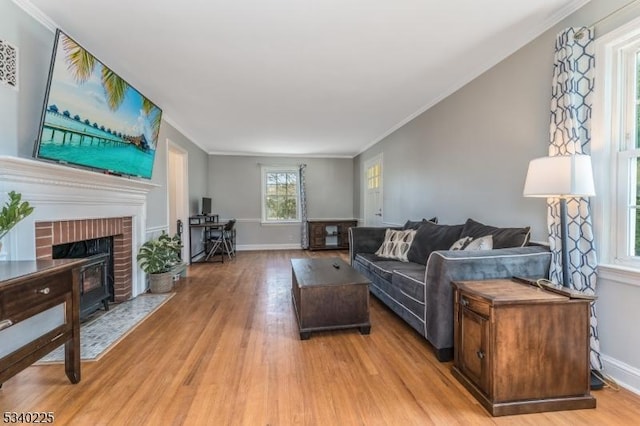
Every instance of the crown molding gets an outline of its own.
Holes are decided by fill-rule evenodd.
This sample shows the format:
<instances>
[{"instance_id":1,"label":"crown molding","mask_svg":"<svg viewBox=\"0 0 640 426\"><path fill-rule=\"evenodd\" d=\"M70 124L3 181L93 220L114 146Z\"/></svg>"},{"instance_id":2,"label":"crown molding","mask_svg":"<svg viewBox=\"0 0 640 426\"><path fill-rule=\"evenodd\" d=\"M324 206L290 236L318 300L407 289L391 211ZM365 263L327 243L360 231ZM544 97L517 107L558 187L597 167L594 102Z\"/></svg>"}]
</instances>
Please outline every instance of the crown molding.
<instances>
[{"instance_id":1,"label":"crown molding","mask_svg":"<svg viewBox=\"0 0 640 426\"><path fill-rule=\"evenodd\" d=\"M271 157L294 158L317 158L321 159L324 158L347 159L353 159L356 155L318 154L298 154L276 153L247 152L223 151L211 151L207 152L209 155L224 156L237 156L260 157Z\"/></svg>"},{"instance_id":2,"label":"crown molding","mask_svg":"<svg viewBox=\"0 0 640 426\"><path fill-rule=\"evenodd\" d=\"M163 115L162 120L165 121L185 137L191 142L203 151L207 153L207 149L200 144L197 139L193 137L182 127L175 121L170 117L163 110Z\"/></svg>"},{"instance_id":3,"label":"crown molding","mask_svg":"<svg viewBox=\"0 0 640 426\"><path fill-rule=\"evenodd\" d=\"M56 23L28 0L12 0L14 3L46 28L53 32L59 27Z\"/></svg>"}]
</instances>

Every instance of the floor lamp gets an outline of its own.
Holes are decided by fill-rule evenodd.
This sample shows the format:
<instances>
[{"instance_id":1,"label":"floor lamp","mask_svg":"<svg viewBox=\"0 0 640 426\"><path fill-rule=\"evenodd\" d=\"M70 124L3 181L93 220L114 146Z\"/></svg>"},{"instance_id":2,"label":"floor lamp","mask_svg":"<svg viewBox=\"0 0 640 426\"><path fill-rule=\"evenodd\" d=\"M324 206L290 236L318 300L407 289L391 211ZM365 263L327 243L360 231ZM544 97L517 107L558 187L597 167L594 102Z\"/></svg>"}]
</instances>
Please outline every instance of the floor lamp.
<instances>
[{"instance_id":1,"label":"floor lamp","mask_svg":"<svg viewBox=\"0 0 640 426\"><path fill-rule=\"evenodd\" d=\"M563 287L572 288L572 284L568 248L567 198L595 196L595 189L590 155L570 155L543 157L535 159L530 162L526 178L523 194L526 197L559 198L560 202L561 237L562 283ZM591 389L601 389L605 383L592 371L591 376Z\"/></svg>"},{"instance_id":2,"label":"floor lamp","mask_svg":"<svg viewBox=\"0 0 640 426\"><path fill-rule=\"evenodd\" d=\"M595 190L590 155L570 155L543 157L532 160L529 165L523 193L525 197L560 198L561 237L562 285L571 289L571 278L569 256L567 247L568 235L567 210L567 198L595 196Z\"/></svg>"}]
</instances>

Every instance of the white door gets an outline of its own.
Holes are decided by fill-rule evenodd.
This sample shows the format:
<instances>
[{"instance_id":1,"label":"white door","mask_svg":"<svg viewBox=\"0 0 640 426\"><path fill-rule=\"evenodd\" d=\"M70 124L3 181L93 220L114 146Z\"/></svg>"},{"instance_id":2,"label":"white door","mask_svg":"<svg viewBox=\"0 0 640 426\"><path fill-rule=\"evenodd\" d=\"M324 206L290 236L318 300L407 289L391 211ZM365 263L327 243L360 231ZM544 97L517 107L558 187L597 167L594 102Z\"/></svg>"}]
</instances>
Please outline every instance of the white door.
<instances>
[{"instance_id":1,"label":"white door","mask_svg":"<svg viewBox=\"0 0 640 426\"><path fill-rule=\"evenodd\" d=\"M188 176L188 163L187 152L177 145L167 139L167 174L168 204L169 234L174 235L177 231L177 220L180 219L183 225L182 230L182 238L183 244L182 255L182 259L186 259L189 253L188 248L189 237L187 234L189 231L188 221L189 211Z\"/></svg>"},{"instance_id":2,"label":"white door","mask_svg":"<svg viewBox=\"0 0 640 426\"><path fill-rule=\"evenodd\" d=\"M365 226L382 226L383 222L383 214L382 210L383 202L382 189L383 177L382 170L383 158L381 153L379 155L369 160L365 163L364 178L365 197L364 201L365 205L364 212Z\"/></svg>"}]
</instances>

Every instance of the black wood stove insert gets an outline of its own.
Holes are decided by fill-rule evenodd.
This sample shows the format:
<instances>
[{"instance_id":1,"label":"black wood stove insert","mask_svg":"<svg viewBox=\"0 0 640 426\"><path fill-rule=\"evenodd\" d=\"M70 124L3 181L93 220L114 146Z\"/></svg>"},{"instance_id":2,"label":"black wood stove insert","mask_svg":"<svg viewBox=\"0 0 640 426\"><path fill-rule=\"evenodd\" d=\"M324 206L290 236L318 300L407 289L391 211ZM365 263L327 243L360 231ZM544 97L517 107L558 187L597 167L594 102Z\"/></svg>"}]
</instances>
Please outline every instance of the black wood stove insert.
<instances>
[{"instance_id":1,"label":"black wood stove insert","mask_svg":"<svg viewBox=\"0 0 640 426\"><path fill-rule=\"evenodd\" d=\"M102 307L107 311L109 307L109 302L114 300L113 278L112 237L100 238L52 246L52 255L53 259L70 258L88 258L89 262L82 267L80 277L80 316L81 320Z\"/></svg>"}]
</instances>

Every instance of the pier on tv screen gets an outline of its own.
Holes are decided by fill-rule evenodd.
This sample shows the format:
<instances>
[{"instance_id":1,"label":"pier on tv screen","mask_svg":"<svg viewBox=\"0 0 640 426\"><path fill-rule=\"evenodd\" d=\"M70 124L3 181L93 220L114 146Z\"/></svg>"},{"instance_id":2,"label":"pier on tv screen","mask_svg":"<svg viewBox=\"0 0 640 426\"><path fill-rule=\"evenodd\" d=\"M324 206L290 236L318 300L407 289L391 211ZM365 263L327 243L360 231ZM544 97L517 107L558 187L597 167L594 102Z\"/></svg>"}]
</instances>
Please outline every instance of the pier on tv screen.
<instances>
[{"instance_id":1,"label":"pier on tv screen","mask_svg":"<svg viewBox=\"0 0 640 426\"><path fill-rule=\"evenodd\" d=\"M161 121L162 110L64 33L57 30L39 134L33 154L38 158L115 174L151 178Z\"/></svg>"}]
</instances>

